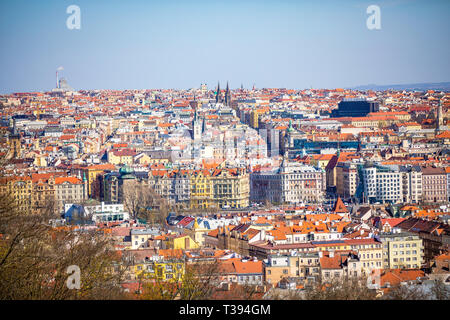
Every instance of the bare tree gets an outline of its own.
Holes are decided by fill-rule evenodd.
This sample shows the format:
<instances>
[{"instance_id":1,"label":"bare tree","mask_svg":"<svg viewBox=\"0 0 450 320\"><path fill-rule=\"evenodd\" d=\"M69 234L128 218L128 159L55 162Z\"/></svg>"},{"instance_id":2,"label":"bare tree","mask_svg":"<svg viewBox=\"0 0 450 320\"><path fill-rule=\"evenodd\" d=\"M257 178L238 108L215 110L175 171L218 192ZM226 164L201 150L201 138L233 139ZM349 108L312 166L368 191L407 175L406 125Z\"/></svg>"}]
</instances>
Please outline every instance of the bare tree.
<instances>
[{"instance_id":1,"label":"bare tree","mask_svg":"<svg viewBox=\"0 0 450 320\"><path fill-rule=\"evenodd\" d=\"M372 300L376 299L376 293L374 290L367 288L367 279L363 277L341 277L339 278L334 278L330 281L322 281L321 279L312 286L306 288L304 294L304 299L307 300Z\"/></svg>"},{"instance_id":2,"label":"bare tree","mask_svg":"<svg viewBox=\"0 0 450 320\"><path fill-rule=\"evenodd\" d=\"M387 293L382 296L383 300L427 300L431 299L431 296L425 292L420 286L414 285L410 285L412 286L399 284L398 285L391 287Z\"/></svg>"},{"instance_id":3,"label":"bare tree","mask_svg":"<svg viewBox=\"0 0 450 320\"><path fill-rule=\"evenodd\" d=\"M219 273L219 266L218 262L199 262L191 264L186 264L185 271L181 279L162 280L156 276L150 278L150 280L143 283L143 293L141 297L142 299L151 300L173 300L177 299L186 300L200 300L211 299L214 293L218 290L220 274Z\"/></svg>"},{"instance_id":4,"label":"bare tree","mask_svg":"<svg viewBox=\"0 0 450 320\"><path fill-rule=\"evenodd\" d=\"M167 216L169 211L169 207L166 200L156 193L152 187L137 181L133 182L135 183L125 186L123 192L124 204L126 209L131 215L134 220L139 218L145 220L152 225L156 223L160 224Z\"/></svg>"},{"instance_id":5,"label":"bare tree","mask_svg":"<svg viewBox=\"0 0 450 320\"><path fill-rule=\"evenodd\" d=\"M450 291L449 289L441 278L437 278L436 280L435 278L433 285L431 289L431 292L436 300L450 300Z\"/></svg>"},{"instance_id":6,"label":"bare tree","mask_svg":"<svg viewBox=\"0 0 450 320\"><path fill-rule=\"evenodd\" d=\"M117 252L110 246L111 242L102 232L96 231L86 232L69 227L54 228L48 223L50 215L27 215L15 207L11 198L3 194L0 198L0 234L2 235L0 243L0 299L103 299L124 298L120 285L124 269L120 265L125 266ZM69 289L66 282L68 277L67 268L72 265L79 266L81 273L81 289Z\"/></svg>"}]
</instances>

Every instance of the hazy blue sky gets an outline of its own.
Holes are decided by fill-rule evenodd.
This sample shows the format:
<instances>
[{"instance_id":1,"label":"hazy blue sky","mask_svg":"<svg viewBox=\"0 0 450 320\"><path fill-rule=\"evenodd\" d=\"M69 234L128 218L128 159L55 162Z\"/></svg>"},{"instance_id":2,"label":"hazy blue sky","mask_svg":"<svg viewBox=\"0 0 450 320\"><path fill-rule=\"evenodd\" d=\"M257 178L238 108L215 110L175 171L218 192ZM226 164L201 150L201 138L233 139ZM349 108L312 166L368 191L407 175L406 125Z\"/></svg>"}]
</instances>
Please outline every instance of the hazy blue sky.
<instances>
[{"instance_id":1,"label":"hazy blue sky","mask_svg":"<svg viewBox=\"0 0 450 320\"><path fill-rule=\"evenodd\" d=\"M17 0L1 0L0 5L0 92L39 91L55 87L55 72L57 67L64 66L62 74L75 89L117 89L184 88L198 87L202 82L213 88L220 79L223 87L228 79L232 88L240 87L241 83L248 89L255 83L256 87L317 88L348 87L372 83L389 84L450 81L450 46L449 41L450 19L450 0L404 0L382 1L346 0L298 1L196 0L165 1L137 0L47 0L39 1ZM381 7L381 30L368 30L366 9L371 3ZM81 8L81 30L68 30L66 8L73 3Z\"/></svg>"}]
</instances>

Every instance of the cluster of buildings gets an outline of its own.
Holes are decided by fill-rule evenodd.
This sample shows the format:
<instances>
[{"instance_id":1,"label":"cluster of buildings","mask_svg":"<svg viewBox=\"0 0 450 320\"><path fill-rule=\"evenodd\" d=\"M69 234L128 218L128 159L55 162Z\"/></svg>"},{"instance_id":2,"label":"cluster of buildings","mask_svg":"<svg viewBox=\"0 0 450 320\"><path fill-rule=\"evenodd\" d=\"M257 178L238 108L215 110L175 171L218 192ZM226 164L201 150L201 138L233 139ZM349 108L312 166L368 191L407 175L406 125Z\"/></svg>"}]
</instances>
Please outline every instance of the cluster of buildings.
<instances>
[{"instance_id":1,"label":"cluster of buildings","mask_svg":"<svg viewBox=\"0 0 450 320\"><path fill-rule=\"evenodd\" d=\"M133 287L142 274L165 281L182 278L188 264L195 261L218 262L221 268L221 283L241 285L247 283L259 286L263 293L273 286L300 289L319 279L367 276L374 270L384 270L387 278L394 277L391 270L421 271L423 275L444 274L449 241L450 164L448 114L450 107L450 93L434 91L362 91L346 89L294 90L278 88L250 89L220 89L220 85L210 90L205 85L187 90L88 90L74 91L70 88L45 92L17 93L0 96L0 156L1 162L0 194L11 196L18 208L27 214L54 213L58 224L76 224L80 228L100 228L132 262L126 286ZM164 223L145 220L141 213L167 212Z\"/></svg>"}]
</instances>

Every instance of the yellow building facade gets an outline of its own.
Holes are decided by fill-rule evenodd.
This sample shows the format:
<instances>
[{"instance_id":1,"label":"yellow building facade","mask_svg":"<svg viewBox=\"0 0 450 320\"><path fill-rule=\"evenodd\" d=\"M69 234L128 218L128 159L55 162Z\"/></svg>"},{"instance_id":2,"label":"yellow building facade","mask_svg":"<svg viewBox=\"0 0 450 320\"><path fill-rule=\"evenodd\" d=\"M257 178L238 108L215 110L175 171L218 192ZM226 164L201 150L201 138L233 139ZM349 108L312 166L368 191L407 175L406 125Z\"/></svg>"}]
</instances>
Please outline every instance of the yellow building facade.
<instances>
[{"instance_id":1,"label":"yellow building facade","mask_svg":"<svg viewBox=\"0 0 450 320\"><path fill-rule=\"evenodd\" d=\"M135 274L136 278L143 277L149 279L155 279L160 281L181 280L185 273L185 265L184 261L180 260L169 260L167 261L152 261L135 264L133 269Z\"/></svg>"},{"instance_id":2,"label":"yellow building facade","mask_svg":"<svg viewBox=\"0 0 450 320\"><path fill-rule=\"evenodd\" d=\"M238 168L231 169L216 169L211 172L204 170L193 172L190 181L191 186L190 201L190 209L223 208L244 208L249 206L249 198L250 194L249 177L248 173L244 169Z\"/></svg>"},{"instance_id":3,"label":"yellow building facade","mask_svg":"<svg viewBox=\"0 0 450 320\"><path fill-rule=\"evenodd\" d=\"M424 252L423 241L419 236L409 233L404 232L400 233L383 234L379 237L383 243L383 269L395 269L404 268L408 269L415 268L420 268L424 262Z\"/></svg>"}]
</instances>

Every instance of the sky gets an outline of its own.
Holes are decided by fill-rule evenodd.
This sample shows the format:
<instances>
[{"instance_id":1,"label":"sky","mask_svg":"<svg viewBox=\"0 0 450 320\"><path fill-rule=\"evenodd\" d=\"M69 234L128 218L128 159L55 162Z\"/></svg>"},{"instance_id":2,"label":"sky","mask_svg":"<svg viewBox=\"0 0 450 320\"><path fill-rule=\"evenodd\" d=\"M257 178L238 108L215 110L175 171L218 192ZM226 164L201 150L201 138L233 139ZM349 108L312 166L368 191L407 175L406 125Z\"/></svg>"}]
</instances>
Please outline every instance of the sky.
<instances>
[{"instance_id":1,"label":"sky","mask_svg":"<svg viewBox=\"0 0 450 320\"><path fill-rule=\"evenodd\" d=\"M189 89L205 83L212 89L220 82L223 88L229 82L231 88L272 87L297 89L314 88L338 88L372 84L378 85L449 81L450 67L449 19L450 1L446 0L340 0L303 1L299 0L228 0L224 1L208 0L130 0L126 1L112 0L0 0L0 93L50 90L55 87L55 72L60 65L65 69L59 73L74 89L145 89L164 88ZM365 24L370 15L365 11L369 5L378 5L381 13L381 30L369 30ZM66 10L71 4L80 7L81 29L70 29L65 25L69 15Z\"/></svg>"}]
</instances>

